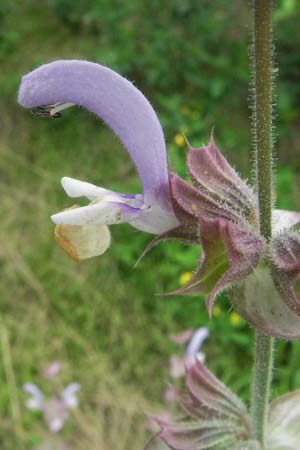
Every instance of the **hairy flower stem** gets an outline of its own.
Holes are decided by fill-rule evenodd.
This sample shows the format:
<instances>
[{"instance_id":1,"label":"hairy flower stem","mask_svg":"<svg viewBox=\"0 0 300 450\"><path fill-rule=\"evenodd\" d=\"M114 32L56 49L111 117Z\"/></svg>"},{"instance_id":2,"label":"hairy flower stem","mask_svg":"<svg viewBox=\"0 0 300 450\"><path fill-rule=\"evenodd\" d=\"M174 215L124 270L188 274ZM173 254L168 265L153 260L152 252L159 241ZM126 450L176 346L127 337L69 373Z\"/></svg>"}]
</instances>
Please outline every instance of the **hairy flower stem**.
<instances>
[{"instance_id":1,"label":"hairy flower stem","mask_svg":"<svg viewBox=\"0 0 300 450\"><path fill-rule=\"evenodd\" d=\"M253 57L252 64L254 89L253 90L254 99L253 106L253 121L255 141L255 167L256 183L258 194L261 233L268 241L272 236L272 179L273 175L272 158L273 154L272 118L273 98L272 94L273 86L273 54L272 31L272 0L253 0L254 23L253 44ZM256 335L255 359L253 372L252 395L252 421L254 436L264 446L265 423L267 419L272 371L273 340L257 330Z\"/></svg>"},{"instance_id":2,"label":"hairy flower stem","mask_svg":"<svg viewBox=\"0 0 300 450\"><path fill-rule=\"evenodd\" d=\"M263 446L265 438L265 427L267 420L268 408L272 375L273 349L273 339L268 336L266 336L257 330L255 338L255 356L253 372L251 405L252 409L252 423L254 436Z\"/></svg>"}]
</instances>

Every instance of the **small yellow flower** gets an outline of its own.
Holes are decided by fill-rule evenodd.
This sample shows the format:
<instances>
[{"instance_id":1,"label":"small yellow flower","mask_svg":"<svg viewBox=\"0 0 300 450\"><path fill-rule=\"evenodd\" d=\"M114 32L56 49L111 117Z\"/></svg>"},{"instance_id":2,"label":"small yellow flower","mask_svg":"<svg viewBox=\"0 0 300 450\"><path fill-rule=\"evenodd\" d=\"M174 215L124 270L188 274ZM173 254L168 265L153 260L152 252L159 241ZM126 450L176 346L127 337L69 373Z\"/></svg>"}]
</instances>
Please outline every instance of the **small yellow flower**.
<instances>
[{"instance_id":1,"label":"small yellow flower","mask_svg":"<svg viewBox=\"0 0 300 450\"><path fill-rule=\"evenodd\" d=\"M214 317L218 317L221 313L221 308L217 305L216 304L213 308L213 309L212 313Z\"/></svg>"},{"instance_id":2,"label":"small yellow flower","mask_svg":"<svg viewBox=\"0 0 300 450\"><path fill-rule=\"evenodd\" d=\"M174 140L175 144L179 147L183 147L185 145L185 141L184 137L180 134L176 134L174 138Z\"/></svg>"},{"instance_id":3,"label":"small yellow flower","mask_svg":"<svg viewBox=\"0 0 300 450\"><path fill-rule=\"evenodd\" d=\"M240 316L237 312L234 311L230 313L229 319L232 326L236 327L240 325L242 321L241 317Z\"/></svg>"},{"instance_id":4,"label":"small yellow flower","mask_svg":"<svg viewBox=\"0 0 300 450\"><path fill-rule=\"evenodd\" d=\"M192 272L183 272L180 276L179 283L180 281L180 285L183 285L190 280L192 276Z\"/></svg>"}]
</instances>

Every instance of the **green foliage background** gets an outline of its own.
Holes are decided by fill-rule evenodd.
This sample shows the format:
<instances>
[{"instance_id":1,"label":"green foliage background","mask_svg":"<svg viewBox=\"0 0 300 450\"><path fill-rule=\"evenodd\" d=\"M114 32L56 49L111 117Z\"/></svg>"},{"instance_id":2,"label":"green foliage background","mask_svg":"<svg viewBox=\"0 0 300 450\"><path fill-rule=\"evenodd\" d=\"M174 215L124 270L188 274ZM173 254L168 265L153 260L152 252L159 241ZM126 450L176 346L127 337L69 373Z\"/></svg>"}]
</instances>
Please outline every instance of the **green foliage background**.
<instances>
[{"instance_id":1,"label":"green foliage background","mask_svg":"<svg viewBox=\"0 0 300 450\"><path fill-rule=\"evenodd\" d=\"M251 135L248 103L249 89L248 50L250 11L245 1L209 0L61 0L4 2L0 2L0 118L0 187L2 195L0 214L1 313L0 318L0 450L30 449L46 437L41 419L25 409L21 386L25 381L34 381L49 391L50 387L40 378L40 371L54 358L63 362L61 386L76 379L82 384L81 407L63 433L74 449L115 449L140 448L145 437L143 412L163 409L161 397L168 380L168 358L177 349L168 339L169 335L188 327L209 326L212 335L204 346L208 366L244 398L248 396L252 359L251 331L243 321L234 327L230 321L230 307L225 297L219 299L221 314L209 323L202 297L161 297L154 294L171 290L179 286L180 274L195 269L200 252L198 248L169 242L158 246L133 270L133 265L151 237L124 225L112 228L113 244L104 256L78 266L67 258L55 244L49 214L72 205L59 186L61 176L71 176L119 191L138 192L140 184L130 159L116 138L95 118L81 109L65 111L61 120L43 120L30 115L15 103L21 75L42 63L61 58L82 58L108 65L135 82L153 104L164 127L169 157L178 172L185 176L185 148L176 144L176 135L184 132L194 146L208 141L213 126L219 147L244 176L250 178ZM278 167L277 204L280 208L299 209L299 151L300 63L300 6L296 0L277 1L275 14L278 73L278 103L277 126ZM282 343L278 345L275 362L273 396L300 386L299 343Z\"/></svg>"}]
</instances>

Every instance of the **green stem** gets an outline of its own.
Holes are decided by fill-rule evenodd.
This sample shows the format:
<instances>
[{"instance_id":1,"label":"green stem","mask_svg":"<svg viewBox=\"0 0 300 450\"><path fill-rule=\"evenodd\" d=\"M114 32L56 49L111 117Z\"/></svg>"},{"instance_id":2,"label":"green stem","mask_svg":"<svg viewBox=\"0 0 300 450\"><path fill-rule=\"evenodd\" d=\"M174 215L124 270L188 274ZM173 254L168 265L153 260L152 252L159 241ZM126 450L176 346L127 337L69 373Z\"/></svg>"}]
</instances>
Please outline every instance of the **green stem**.
<instances>
[{"instance_id":1,"label":"green stem","mask_svg":"<svg viewBox=\"0 0 300 450\"><path fill-rule=\"evenodd\" d=\"M273 146L272 119L273 99L273 54L272 31L272 0L254 0L254 53L253 57L254 79L254 128L256 149L256 165L255 169L258 194L261 233L268 241L271 237L272 191L273 160L272 156Z\"/></svg>"},{"instance_id":2,"label":"green stem","mask_svg":"<svg viewBox=\"0 0 300 450\"><path fill-rule=\"evenodd\" d=\"M253 372L252 389L252 424L255 438L263 445L265 440L265 432L267 420L270 393L270 389L272 378L273 346L273 339L261 333L257 329L255 337L255 356Z\"/></svg>"},{"instance_id":3,"label":"green stem","mask_svg":"<svg viewBox=\"0 0 300 450\"><path fill-rule=\"evenodd\" d=\"M254 30L253 53L253 75L254 89L253 120L255 139L255 170L259 209L260 223L260 233L269 241L272 234L272 188L273 168L272 163L273 143L272 128L273 88L273 54L272 31L272 0L254 0ZM272 372L273 339L257 331L256 336L255 358L253 372L252 395L251 403L253 432L256 439L264 446L265 432L268 410Z\"/></svg>"}]
</instances>

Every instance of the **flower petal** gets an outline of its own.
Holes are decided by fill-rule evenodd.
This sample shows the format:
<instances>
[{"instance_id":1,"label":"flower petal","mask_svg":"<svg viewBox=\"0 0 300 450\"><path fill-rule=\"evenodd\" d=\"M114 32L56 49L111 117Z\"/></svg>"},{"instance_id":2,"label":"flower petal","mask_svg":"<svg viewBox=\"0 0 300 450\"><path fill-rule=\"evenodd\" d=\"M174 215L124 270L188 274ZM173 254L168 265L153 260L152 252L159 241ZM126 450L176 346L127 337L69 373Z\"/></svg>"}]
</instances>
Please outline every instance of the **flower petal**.
<instances>
[{"instance_id":1,"label":"flower petal","mask_svg":"<svg viewBox=\"0 0 300 450\"><path fill-rule=\"evenodd\" d=\"M75 261L79 263L82 260L101 255L107 250L110 245L110 233L108 228L106 225L80 226L65 224L60 224L55 226L55 237L57 242L68 255Z\"/></svg>"},{"instance_id":2,"label":"flower petal","mask_svg":"<svg viewBox=\"0 0 300 450\"><path fill-rule=\"evenodd\" d=\"M59 373L61 369L61 365L59 361L55 360L51 362L43 372L42 375L45 378L50 379L54 377Z\"/></svg>"},{"instance_id":3,"label":"flower petal","mask_svg":"<svg viewBox=\"0 0 300 450\"><path fill-rule=\"evenodd\" d=\"M203 343L207 338L209 336L209 332L208 328L204 327L199 327L193 335L187 347L185 354L185 359L189 361L189 363L196 361L197 355Z\"/></svg>"},{"instance_id":4,"label":"flower petal","mask_svg":"<svg viewBox=\"0 0 300 450\"><path fill-rule=\"evenodd\" d=\"M33 383L25 383L23 386L23 391L31 395L31 397L26 401L26 405L28 409L37 410L42 410L44 406L44 399L43 395L38 387Z\"/></svg>"},{"instance_id":5,"label":"flower petal","mask_svg":"<svg viewBox=\"0 0 300 450\"><path fill-rule=\"evenodd\" d=\"M116 194L112 191L110 191L103 188L87 182L82 181L68 177L62 177L61 183L65 191L69 197L74 198L81 197L85 197L92 201L97 199L101 199L106 196Z\"/></svg>"},{"instance_id":6,"label":"flower petal","mask_svg":"<svg viewBox=\"0 0 300 450\"><path fill-rule=\"evenodd\" d=\"M63 428L65 422L68 417L68 413L67 408L62 401L56 398L51 398L45 403L44 412L44 418L48 428L51 432L55 433L59 431Z\"/></svg>"},{"instance_id":7,"label":"flower petal","mask_svg":"<svg viewBox=\"0 0 300 450\"><path fill-rule=\"evenodd\" d=\"M170 336L170 340L174 343L178 345L182 345L189 341L194 333L194 330L192 329L185 329L176 335L172 335Z\"/></svg>"},{"instance_id":8,"label":"flower petal","mask_svg":"<svg viewBox=\"0 0 300 450\"><path fill-rule=\"evenodd\" d=\"M183 377L185 374L185 365L184 358L175 354L171 356L169 361L170 369L170 376L175 379Z\"/></svg>"},{"instance_id":9,"label":"flower petal","mask_svg":"<svg viewBox=\"0 0 300 450\"><path fill-rule=\"evenodd\" d=\"M141 195L129 194L131 195L121 194L103 189L102 196L87 206L81 207L75 206L64 211L51 216L51 219L57 224L66 224L82 226L88 226L100 224L113 225L111 224L129 223L136 228L150 233L159 234L163 233L171 229L178 224L178 222L173 212L162 209L160 205L156 203L150 206L145 205L142 200ZM72 192L78 194L74 188Z\"/></svg>"},{"instance_id":10,"label":"flower petal","mask_svg":"<svg viewBox=\"0 0 300 450\"><path fill-rule=\"evenodd\" d=\"M78 406L78 400L75 394L81 389L81 387L79 383L71 383L64 389L61 395L62 400L64 404L67 408L74 408Z\"/></svg>"},{"instance_id":11,"label":"flower petal","mask_svg":"<svg viewBox=\"0 0 300 450\"><path fill-rule=\"evenodd\" d=\"M82 226L92 226L102 224L108 225L127 222L126 218L122 213L122 203L107 201L101 201L98 203L93 203L89 205L81 207L76 206L55 214L51 216L51 218L55 224L64 224Z\"/></svg>"},{"instance_id":12,"label":"flower petal","mask_svg":"<svg viewBox=\"0 0 300 450\"><path fill-rule=\"evenodd\" d=\"M162 208L158 203L154 203L150 206L142 205L140 209L125 205L122 208L123 215L126 217L126 222L130 223L134 227L140 230L151 233L161 235L161 234L173 229L177 224L178 226L178 221L174 213Z\"/></svg>"},{"instance_id":13,"label":"flower petal","mask_svg":"<svg viewBox=\"0 0 300 450\"><path fill-rule=\"evenodd\" d=\"M23 77L19 92L18 100L21 105L28 108L51 104L59 102L77 104L94 113L106 122L118 136L130 154L135 164L141 179L145 200L156 198L161 204L169 201L168 179L165 143L162 129L158 119L151 105L141 92L130 82L115 72L108 68L95 63L79 60L62 60L43 65Z\"/></svg>"}]
</instances>

